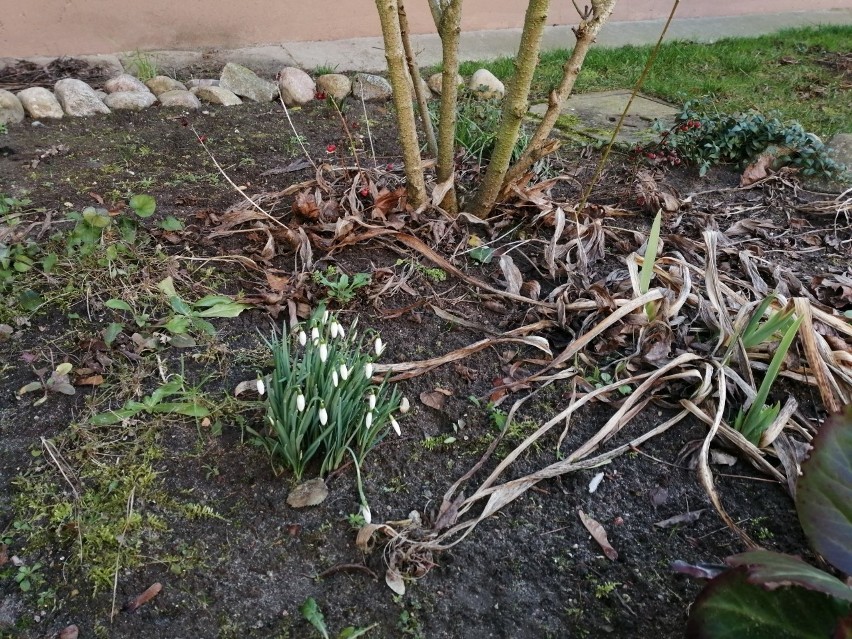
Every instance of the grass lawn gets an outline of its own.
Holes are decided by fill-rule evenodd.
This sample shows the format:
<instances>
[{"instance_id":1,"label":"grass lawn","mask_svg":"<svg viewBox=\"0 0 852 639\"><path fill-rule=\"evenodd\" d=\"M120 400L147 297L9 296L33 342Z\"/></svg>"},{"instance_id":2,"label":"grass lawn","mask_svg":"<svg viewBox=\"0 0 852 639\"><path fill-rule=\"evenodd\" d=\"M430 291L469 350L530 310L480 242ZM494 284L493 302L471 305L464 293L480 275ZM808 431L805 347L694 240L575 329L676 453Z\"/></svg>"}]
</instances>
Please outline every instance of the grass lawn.
<instances>
[{"instance_id":1,"label":"grass lawn","mask_svg":"<svg viewBox=\"0 0 852 639\"><path fill-rule=\"evenodd\" d=\"M665 43L643 88L644 93L678 104L688 99L711 96L717 109L728 112L756 109L766 114L776 110L784 120L797 120L808 130L826 137L838 132L852 132L852 58L849 44L852 40L852 26L828 26L826 27L793 29L755 38L729 38L712 44L678 41ZM651 50L652 46L628 46L617 48L595 48L590 51L575 89L577 93L633 87ZM563 63L571 51L555 50L543 54L534 79L533 92L535 99L543 99L561 78ZM514 68L511 57L493 60L463 63L461 70L462 75L469 75L478 68L485 66L503 80L511 76Z\"/></svg>"}]
</instances>

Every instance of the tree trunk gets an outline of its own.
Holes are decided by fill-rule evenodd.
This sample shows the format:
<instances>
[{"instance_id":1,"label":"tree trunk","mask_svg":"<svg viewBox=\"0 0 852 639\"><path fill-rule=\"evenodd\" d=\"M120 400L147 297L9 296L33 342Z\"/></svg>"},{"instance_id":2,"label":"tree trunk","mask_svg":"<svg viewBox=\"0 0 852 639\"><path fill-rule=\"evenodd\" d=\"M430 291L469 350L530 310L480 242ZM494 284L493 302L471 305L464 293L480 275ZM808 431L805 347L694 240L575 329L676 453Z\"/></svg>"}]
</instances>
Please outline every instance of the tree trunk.
<instances>
[{"instance_id":1,"label":"tree trunk","mask_svg":"<svg viewBox=\"0 0 852 639\"><path fill-rule=\"evenodd\" d=\"M462 0L451 0L439 10L437 26L442 45L442 82L439 114L438 151L436 173L437 183L441 185L454 180L455 168L455 146L457 115L458 89L457 80L459 64L459 43ZM458 211L456 191L454 185L449 188L440 205L444 210L454 216Z\"/></svg>"},{"instance_id":2,"label":"tree trunk","mask_svg":"<svg viewBox=\"0 0 852 639\"><path fill-rule=\"evenodd\" d=\"M403 0L397 0L400 29L402 42L406 58L407 65L418 107L420 117L430 154L437 158L438 152L438 147L428 109L427 98L423 90L423 83L409 36L410 31L404 6Z\"/></svg>"},{"instance_id":3,"label":"tree trunk","mask_svg":"<svg viewBox=\"0 0 852 639\"><path fill-rule=\"evenodd\" d=\"M416 209L426 201L425 186L411 91L409 85L401 34L397 0L375 0L380 19L390 80L393 91L393 99L403 155L407 185L408 202Z\"/></svg>"},{"instance_id":4,"label":"tree trunk","mask_svg":"<svg viewBox=\"0 0 852 639\"><path fill-rule=\"evenodd\" d=\"M612 13L617 0L597 0L592 2L592 16L583 16L579 26L574 30L577 41L571 55L563 66L563 77L558 87L550 93L548 107L533 136L519 159L506 174L502 183L501 194L505 193L510 185L520 179L536 161L545 155L547 140L560 114L562 106L571 93L586 56L597 35ZM554 149L554 145L549 145L550 151Z\"/></svg>"},{"instance_id":5,"label":"tree trunk","mask_svg":"<svg viewBox=\"0 0 852 639\"><path fill-rule=\"evenodd\" d=\"M495 147L483 181L478 190L476 199L470 213L483 219L492 209L500 192L502 184L511 160L511 155L519 136L520 129L528 109L528 97L534 73L539 57L540 46L549 6L549 0L529 0L517 57L515 62L516 72L509 82L508 90L504 100L500 125L497 133Z\"/></svg>"}]
</instances>

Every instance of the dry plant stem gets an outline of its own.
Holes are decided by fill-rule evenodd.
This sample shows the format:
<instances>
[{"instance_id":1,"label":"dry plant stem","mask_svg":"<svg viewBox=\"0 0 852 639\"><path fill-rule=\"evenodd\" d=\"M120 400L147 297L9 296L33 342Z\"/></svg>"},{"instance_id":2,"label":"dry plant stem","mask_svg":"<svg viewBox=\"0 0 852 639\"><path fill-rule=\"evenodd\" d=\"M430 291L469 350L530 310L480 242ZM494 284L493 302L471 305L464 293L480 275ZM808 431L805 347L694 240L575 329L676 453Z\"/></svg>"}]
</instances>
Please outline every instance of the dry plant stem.
<instances>
[{"instance_id":1,"label":"dry plant stem","mask_svg":"<svg viewBox=\"0 0 852 639\"><path fill-rule=\"evenodd\" d=\"M216 159L214 155L210 152L203 139L193 127L192 130L202 147L211 159L216 167L233 189L249 202L249 204L271 222L280 227L287 228L287 226L275 218L262 208L241 189L236 185Z\"/></svg>"},{"instance_id":2,"label":"dry plant stem","mask_svg":"<svg viewBox=\"0 0 852 639\"><path fill-rule=\"evenodd\" d=\"M409 203L416 209L426 202L425 182L421 162L411 91L408 81L399 20L398 5L396 0L375 0L380 19L390 80L393 88L393 98L399 129L399 136L403 154Z\"/></svg>"},{"instance_id":3,"label":"dry plant stem","mask_svg":"<svg viewBox=\"0 0 852 639\"><path fill-rule=\"evenodd\" d=\"M284 101L282 96L279 92L279 100L283 108L290 127L306 158L308 160L315 170L317 170L317 166L308 152L303 142L302 136L299 135L289 113L289 110Z\"/></svg>"},{"instance_id":4,"label":"dry plant stem","mask_svg":"<svg viewBox=\"0 0 852 639\"><path fill-rule=\"evenodd\" d=\"M442 45L442 81L439 117L438 146L436 176L438 184L453 183L455 175L455 141L457 121L459 50L461 12L462 0L448 0L435 19L436 26ZM440 203L441 208L453 217L458 213L458 204L455 186L450 186ZM430 0L430 5L433 9L433 18L436 14L433 2L437 5L438 0Z\"/></svg>"},{"instance_id":5,"label":"dry plant stem","mask_svg":"<svg viewBox=\"0 0 852 639\"><path fill-rule=\"evenodd\" d=\"M575 32L577 42L570 56L563 66L563 75L559 86L549 94L547 110L537 128L518 161L509 169L503 181L502 188L503 193L512 184L516 183L529 169L535 162L548 153L553 151L558 145L547 145L547 139L556 123L565 100L570 96L587 54L600 30L609 18L616 4L616 0L607 0L592 3L593 11L592 17L587 20L584 16Z\"/></svg>"},{"instance_id":6,"label":"dry plant stem","mask_svg":"<svg viewBox=\"0 0 852 639\"><path fill-rule=\"evenodd\" d=\"M523 121L527 114L529 93L535 69L538 63L540 47L549 7L549 0L529 0L519 47L515 63L515 72L510 81L504 101L499 128L496 133L496 143L484 178L478 189L476 199L470 212L477 217L485 218L492 209L500 192Z\"/></svg>"},{"instance_id":7,"label":"dry plant stem","mask_svg":"<svg viewBox=\"0 0 852 639\"><path fill-rule=\"evenodd\" d=\"M116 555L116 561L115 566L112 603L110 615L110 623L114 619L116 612L117 584L120 565L120 560L121 554L119 550ZM130 494L128 497L125 524L122 534L122 538L126 535L133 512L135 492L135 485L131 490Z\"/></svg>"},{"instance_id":8,"label":"dry plant stem","mask_svg":"<svg viewBox=\"0 0 852 639\"><path fill-rule=\"evenodd\" d=\"M657 56L664 38L681 0L674 0L670 13L656 44L649 57L641 74L634 87L627 104L614 129L609 143L604 151L593 176L583 194L577 210L583 210L594 187L601 175L606 162L619 132L636 96L641 88Z\"/></svg>"},{"instance_id":9,"label":"dry plant stem","mask_svg":"<svg viewBox=\"0 0 852 639\"><path fill-rule=\"evenodd\" d=\"M409 35L410 31L403 0L397 0L399 20L403 47L405 52L407 64L418 106L420 117L430 154L436 158L438 154L438 147L434 131L427 107L427 98L423 89L423 82L416 61L416 56L412 47Z\"/></svg>"}]
</instances>

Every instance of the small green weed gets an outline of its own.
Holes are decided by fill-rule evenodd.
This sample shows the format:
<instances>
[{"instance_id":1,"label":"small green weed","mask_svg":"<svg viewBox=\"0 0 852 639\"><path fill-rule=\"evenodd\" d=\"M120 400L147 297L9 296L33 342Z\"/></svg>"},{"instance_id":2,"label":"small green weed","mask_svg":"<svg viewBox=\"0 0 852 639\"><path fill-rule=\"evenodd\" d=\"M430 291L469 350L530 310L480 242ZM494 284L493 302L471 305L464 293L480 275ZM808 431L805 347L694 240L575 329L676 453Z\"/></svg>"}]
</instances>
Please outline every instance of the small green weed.
<instances>
[{"instance_id":1,"label":"small green weed","mask_svg":"<svg viewBox=\"0 0 852 639\"><path fill-rule=\"evenodd\" d=\"M435 267L429 267L425 266L412 257L408 259L398 259L394 266L401 266L408 270L415 272L425 277L435 283L442 282L447 279L447 273L443 269Z\"/></svg>"},{"instance_id":2,"label":"small green weed","mask_svg":"<svg viewBox=\"0 0 852 639\"><path fill-rule=\"evenodd\" d=\"M143 82L147 81L160 74L159 70L155 62L150 55L138 50L133 57L131 63L137 77Z\"/></svg>"},{"instance_id":3,"label":"small green weed","mask_svg":"<svg viewBox=\"0 0 852 639\"><path fill-rule=\"evenodd\" d=\"M100 426L120 423L134 418L142 414L171 414L202 418L208 416L210 412L208 408L201 403L188 391L183 376L175 374L171 380L157 388L151 395L144 397L142 401L128 400L122 408L96 414L90 419L90 423ZM171 397L176 397L179 401L163 401Z\"/></svg>"},{"instance_id":4,"label":"small green weed","mask_svg":"<svg viewBox=\"0 0 852 639\"><path fill-rule=\"evenodd\" d=\"M310 597L300 606L300 611L305 619L315 628L324 639L331 639L322 612L314 598ZM362 628L349 627L345 628L337 635L337 639L353 639L364 635L378 625L377 623L368 627Z\"/></svg>"},{"instance_id":5,"label":"small green weed","mask_svg":"<svg viewBox=\"0 0 852 639\"><path fill-rule=\"evenodd\" d=\"M371 276L366 273L356 273L351 277L344 273L340 273L336 267L332 266L328 266L324 272L316 271L312 274L313 281L326 287L327 293L327 299L335 301L341 304L345 304L351 301L355 297L357 290L369 285L371 281Z\"/></svg>"}]
</instances>

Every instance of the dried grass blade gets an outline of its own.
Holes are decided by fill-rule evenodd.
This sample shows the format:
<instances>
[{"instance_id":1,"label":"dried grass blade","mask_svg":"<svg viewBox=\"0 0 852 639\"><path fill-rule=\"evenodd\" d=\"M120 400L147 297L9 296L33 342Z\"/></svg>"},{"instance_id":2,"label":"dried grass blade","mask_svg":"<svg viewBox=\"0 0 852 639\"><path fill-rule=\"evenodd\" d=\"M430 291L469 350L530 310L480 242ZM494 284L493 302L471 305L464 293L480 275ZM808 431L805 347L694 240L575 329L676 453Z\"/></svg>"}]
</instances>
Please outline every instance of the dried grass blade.
<instances>
[{"instance_id":1,"label":"dried grass blade","mask_svg":"<svg viewBox=\"0 0 852 639\"><path fill-rule=\"evenodd\" d=\"M709 464L709 454L710 446L717 433L722 420L726 403L726 380L724 372L721 367L717 366L716 381L717 379L718 405L712 424L703 442L699 453L698 464L698 472L699 480L717 512L729 528L735 532L747 547L754 549L759 547L743 530L739 528L723 507L721 500L715 488L712 473Z\"/></svg>"},{"instance_id":2,"label":"dried grass blade","mask_svg":"<svg viewBox=\"0 0 852 639\"><path fill-rule=\"evenodd\" d=\"M635 415L630 411L636 403L646 399L648 391L657 383L658 379L674 368L699 360L701 356L691 353L685 353L655 371L638 387L631 393L619 409L593 437L588 440L567 457L567 461L577 461L584 458L602 442L615 434L629 422L628 414ZM620 385L626 382L621 380Z\"/></svg>"},{"instance_id":3,"label":"dried grass blade","mask_svg":"<svg viewBox=\"0 0 852 639\"><path fill-rule=\"evenodd\" d=\"M434 368L469 356L490 346L503 343L520 343L534 347L552 356L547 339L537 336L528 336L524 337L497 337L484 339L441 356L424 360L387 364L374 364L375 373L398 373L410 371L417 371Z\"/></svg>"},{"instance_id":4,"label":"dried grass blade","mask_svg":"<svg viewBox=\"0 0 852 639\"><path fill-rule=\"evenodd\" d=\"M647 303L663 298L664 290L656 288L641 296L627 302L616 311L612 313L581 337L571 343L564 351L557 356L545 370L559 365L571 359L592 340L612 325L639 309L643 308Z\"/></svg>"},{"instance_id":5,"label":"dried grass blade","mask_svg":"<svg viewBox=\"0 0 852 639\"><path fill-rule=\"evenodd\" d=\"M761 436L760 441L760 448L766 448L770 446L782 432L789 420L798 408L798 402L792 397L788 397L784 405L774 420L767 428Z\"/></svg>"},{"instance_id":6,"label":"dried grass blade","mask_svg":"<svg viewBox=\"0 0 852 639\"><path fill-rule=\"evenodd\" d=\"M804 298L798 297L793 300L797 315L803 320L799 328L799 334L811 372L816 379L819 392L826 410L830 413L840 412L840 405L831 387L837 384L831 379L831 375L827 365L820 353L816 342L810 302Z\"/></svg>"}]
</instances>

